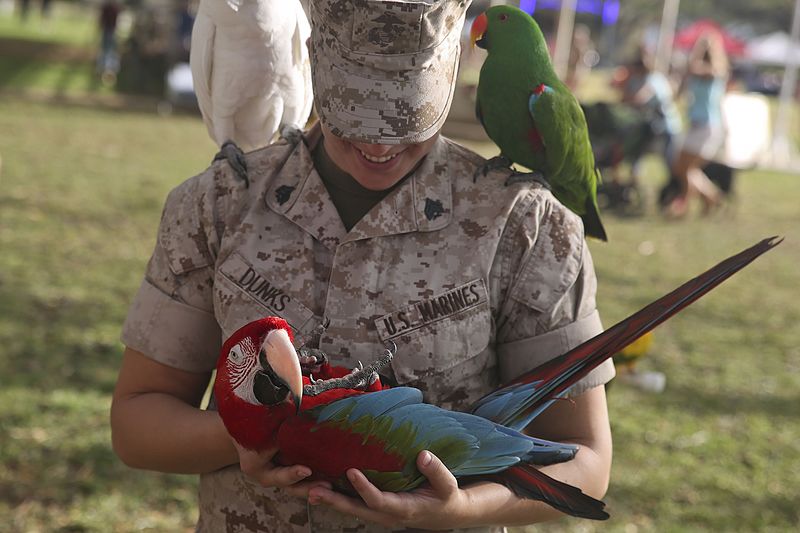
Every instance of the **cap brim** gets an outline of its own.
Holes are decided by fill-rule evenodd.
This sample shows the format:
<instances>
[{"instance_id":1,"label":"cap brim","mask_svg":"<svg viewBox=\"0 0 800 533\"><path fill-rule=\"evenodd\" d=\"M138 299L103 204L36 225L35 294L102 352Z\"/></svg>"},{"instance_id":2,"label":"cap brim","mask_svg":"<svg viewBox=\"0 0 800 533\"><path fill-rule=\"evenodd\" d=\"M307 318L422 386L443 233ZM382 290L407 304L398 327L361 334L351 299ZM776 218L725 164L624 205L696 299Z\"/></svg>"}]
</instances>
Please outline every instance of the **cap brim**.
<instances>
[{"instance_id":1,"label":"cap brim","mask_svg":"<svg viewBox=\"0 0 800 533\"><path fill-rule=\"evenodd\" d=\"M335 135L359 142L389 144L407 144L423 142L436 134L441 128L447 116L453 97L460 53L459 44L444 48L439 56L424 66L406 70L382 70L367 67L360 61L327 51L321 39L312 37L312 66L315 106L321 120Z\"/></svg>"}]
</instances>

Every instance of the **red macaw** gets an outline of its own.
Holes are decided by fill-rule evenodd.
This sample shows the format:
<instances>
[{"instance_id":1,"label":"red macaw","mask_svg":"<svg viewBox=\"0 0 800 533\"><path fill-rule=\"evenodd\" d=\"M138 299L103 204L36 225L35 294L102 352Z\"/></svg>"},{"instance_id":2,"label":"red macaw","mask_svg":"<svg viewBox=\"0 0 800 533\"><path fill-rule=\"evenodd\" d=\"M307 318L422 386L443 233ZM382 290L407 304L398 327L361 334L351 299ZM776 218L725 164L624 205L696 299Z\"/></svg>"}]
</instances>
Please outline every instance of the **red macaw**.
<instances>
[{"instance_id":1,"label":"red macaw","mask_svg":"<svg viewBox=\"0 0 800 533\"><path fill-rule=\"evenodd\" d=\"M543 501L568 514L593 519L605 519L604 503L588 496L577 488L551 478L534 467L569 460L577 453L578 447L534 438L473 415L445 410L422 402L422 393L415 388L399 387L368 392L352 385L328 387L326 381L304 377L293 345L290 327L280 318L268 317L244 325L224 343L218 363L214 391L220 416L231 436L243 447L257 451L277 446L279 452L273 460L280 465L304 464L311 469L315 479L329 480L339 491L352 491L345 474L348 469L357 468L382 491L409 491L426 481L416 467L416 456L427 449L440 458L457 479L473 476L489 477L508 486L520 496ZM330 383L354 382L364 384L380 365L389 361L385 359Z\"/></svg>"},{"instance_id":2,"label":"red macaw","mask_svg":"<svg viewBox=\"0 0 800 533\"><path fill-rule=\"evenodd\" d=\"M425 448L439 457L456 477L487 476L512 488L519 496L543 501L570 515L596 519L608 518L603 503L582 493L580 489L552 479L533 467L569 460L577 453L577 446L535 439L518 432L577 381L617 351L679 311L780 242L771 237L721 263L584 344L522 376L478 401L470 414L453 412L423 403L420 391L406 387L382 390L379 382L372 383L371 376L388 358L345 377L313 383L303 375L288 324L280 318L270 317L248 324L233 334L223 345L214 388L219 411L229 433L245 448L259 450L278 445L278 465L305 464L318 478L330 480L339 490L351 490L344 473L350 468L359 468L379 489L391 491L412 490L425 480L415 467L415 456Z\"/></svg>"}]
</instances>

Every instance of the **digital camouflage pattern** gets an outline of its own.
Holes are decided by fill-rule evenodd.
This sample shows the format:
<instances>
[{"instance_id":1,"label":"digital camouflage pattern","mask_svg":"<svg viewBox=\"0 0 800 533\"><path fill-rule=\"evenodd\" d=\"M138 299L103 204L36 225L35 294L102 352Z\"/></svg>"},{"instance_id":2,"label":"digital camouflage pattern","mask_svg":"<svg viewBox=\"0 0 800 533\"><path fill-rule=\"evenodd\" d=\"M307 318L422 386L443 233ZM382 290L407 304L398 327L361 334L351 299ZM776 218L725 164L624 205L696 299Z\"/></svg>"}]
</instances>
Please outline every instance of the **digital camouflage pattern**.
<instances>
[{"instance_id":1,"label":"digital camouflage pattern","mask_svg":"<svg viewBox=\"0 0 800 533\"><path fill-rule=\"evenodd\" d=\"M451 409L463 409L501 383L583 342L602 330L595 307L595 276L578 217L559 204L548 191L535 182L503 187L508 171L500 169L474 184L471 178L484 159L441 137L418 169L347 233L313 164L309 149L319 136L318 127L297 147L278 143L246 155L252 183L246 189L225 163L219 163L174 189L166 202L155 250L124 327L123 343L167 365L197 372L213 370L222 340L241 326L264 315L281 315L295 330L300 341L315 342L314 328L327 316L331 322L318 344L337 363L349 366L375 361L389 338L399 346L388 377L422 390L426 401ZM233 466L201 477L199 531L380 531L322 506L307 509L304 501L256 485ZM609 361L580 382L575 394L613 378L613 367Z\"/></svg>"},{"instance_id":2,"label":"digital camouflage pattern","mask_svg":"<svg viewBox=\"0 0 800 533\"><path fill-rule=\"evenodd\" d=\"M372 0L318 0L310 4L310 18L312 25L311 59L316 109L321 119L335 135L362 142L379 142L385 144L418 143L430 138L441 128L451 104L460 54L460 38L466 12L471 0L376 1Z\"/></svg>"}]
</instances>

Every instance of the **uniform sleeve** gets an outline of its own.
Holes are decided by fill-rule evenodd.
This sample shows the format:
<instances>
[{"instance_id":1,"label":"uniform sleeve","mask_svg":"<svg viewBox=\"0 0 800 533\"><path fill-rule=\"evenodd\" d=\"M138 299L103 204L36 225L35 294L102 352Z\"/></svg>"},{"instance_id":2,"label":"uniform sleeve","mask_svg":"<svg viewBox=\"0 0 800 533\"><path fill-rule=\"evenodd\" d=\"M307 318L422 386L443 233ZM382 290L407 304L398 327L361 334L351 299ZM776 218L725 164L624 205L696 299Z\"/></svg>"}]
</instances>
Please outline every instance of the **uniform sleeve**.
<instances>
[{"instance_id":1,"label":"uniform sleeve","mask_svg":"<svg viewBox=\"0 0 800 533\"><path fill-rule=\"evenodd\" d=\"M509 281L506 298L498 317L497 350L501 381L506 382L568 351L603 331L595 300L596 290L596 278L590 253L586 244L580 219L546 193L539 192L524 211L517 226L505 236L498 251L505 253L509 271L506 277ZM589 389L610 381L615 375L613 364L609 359L573 386L568 395L576 396Z\"/></svg>"},{"instance_id":2,"label":"uniform sleeve","mask_svg":"<svg viewBox=\"0 0 800 533\"><path fill-rule=\"evenodd\" d=\"M175 368L195 372L207 372L214 368L221 344L221 331L213 313L213 269L216 237L213 213L213 200L204 193L201 180L193 178L171 192L166 201L161 220L155 249L148 263L145 276L129 310L122 330L121 339L124 344L159 362Z\"/></svg>"}]
</instances>

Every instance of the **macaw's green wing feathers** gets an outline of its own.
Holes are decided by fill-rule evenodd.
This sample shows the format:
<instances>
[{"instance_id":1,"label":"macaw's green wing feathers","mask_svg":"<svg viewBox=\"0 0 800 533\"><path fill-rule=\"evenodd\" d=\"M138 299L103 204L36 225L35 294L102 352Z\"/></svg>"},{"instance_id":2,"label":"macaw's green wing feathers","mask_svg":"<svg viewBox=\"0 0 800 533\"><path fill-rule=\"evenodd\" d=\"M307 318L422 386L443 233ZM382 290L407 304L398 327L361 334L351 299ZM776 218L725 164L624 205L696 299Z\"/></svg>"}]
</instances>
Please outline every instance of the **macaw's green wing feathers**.
<instances>
[{"instance_id":1,"label":"macaw's green wing feathers","mask_svg":"<svg viewBox=\"0 0 800 533\"><path fill-rule=\"evenodd\" d=\"M470 410L474 414L486 417L506 426L521 429L525 427L558 397L566 393L572 385L604 361L681 310L698 299L761 255L779 244L783 240L773 237L764 240L749 248L725 260L581 345L517 378L510 383L478 400Z\"/></svg>"}]
</instances>

